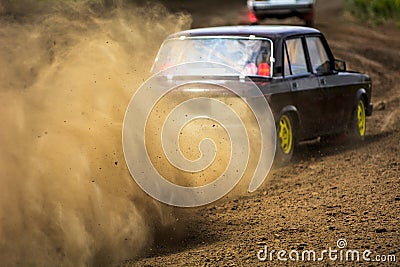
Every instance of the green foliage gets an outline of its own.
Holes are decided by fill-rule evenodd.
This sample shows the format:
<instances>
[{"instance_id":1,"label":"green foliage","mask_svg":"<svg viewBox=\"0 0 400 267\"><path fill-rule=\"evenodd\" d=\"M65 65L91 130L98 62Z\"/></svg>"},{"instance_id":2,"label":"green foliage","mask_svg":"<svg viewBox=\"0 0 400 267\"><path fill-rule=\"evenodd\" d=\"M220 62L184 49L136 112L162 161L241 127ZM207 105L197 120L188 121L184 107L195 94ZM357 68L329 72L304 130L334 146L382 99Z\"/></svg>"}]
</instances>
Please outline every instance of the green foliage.
<instances>
[{"instance_id":1,"label":"green foliage","mask_svg":"<svg viewBox=\"0 0 400 267\"><path fill-rule=\"evenodd\" d=\"M400 23L400 0L346 0L346 6L349 11L354 15L364 20L368 20L375 23L381 23L387 20L394 20L398 23Z\"/></svg>"}]
</instances>

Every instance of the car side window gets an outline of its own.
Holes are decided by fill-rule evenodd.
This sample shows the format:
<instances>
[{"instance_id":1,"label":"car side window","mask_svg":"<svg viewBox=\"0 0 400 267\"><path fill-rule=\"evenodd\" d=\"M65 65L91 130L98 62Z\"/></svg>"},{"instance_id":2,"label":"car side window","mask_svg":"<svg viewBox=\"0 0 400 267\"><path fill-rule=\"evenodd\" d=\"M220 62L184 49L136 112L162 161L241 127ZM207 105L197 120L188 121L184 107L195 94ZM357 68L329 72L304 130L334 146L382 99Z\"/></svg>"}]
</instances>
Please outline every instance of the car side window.
<instances>
[{"instance_id":1,"label":"car side window","mask_svg":"<svg viewBox=\"0 0 400 267\"><path fill-rule=\"evenodd\" d=\"M320 38L321 37L314 36L312 37L307 37L306 40L310 57L311 63L313 70L314 73L326 73L330 71L330 63L328 55L322 42Z\"/></svg>"},{"instance_id":2,"label":"car side window","mask_svg":"<svg viewBox=\"0 0 400 267\"><path fill-rule=\"evenodd\" d=\"M286 41L286 47L288 59L288 64L284 64L290 66L291 74L294 75L298 75L305 74L309 73L306 60L303 46L301 38L293 38L295 39L290 39ZM285 76L286 74L287 68L285 65Z\"/></svg>"}]
</instances>

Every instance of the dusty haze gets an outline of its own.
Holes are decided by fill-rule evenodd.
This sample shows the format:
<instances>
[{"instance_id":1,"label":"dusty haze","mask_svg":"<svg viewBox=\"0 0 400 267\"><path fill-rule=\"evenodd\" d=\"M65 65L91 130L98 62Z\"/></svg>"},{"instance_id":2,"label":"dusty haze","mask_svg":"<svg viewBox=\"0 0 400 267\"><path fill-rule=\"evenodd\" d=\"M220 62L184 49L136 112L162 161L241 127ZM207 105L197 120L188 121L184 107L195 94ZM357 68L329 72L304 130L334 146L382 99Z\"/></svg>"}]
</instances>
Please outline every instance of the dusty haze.
<instances>
[{"instance_id":1,"label":"dusty haze","mask_svg":"<svg viewBox=\"0 0 400 267\"><path fill-rule=\"evenodd\" d=\"M167 34L190 27L190 17L180 14L170 14L160 5L138 6L120 1L24 1L0 1L0 115L1 121L0 142L0 263L5 266L105 266L139 254L154 241L154 229L175 225L177 218L173 209L163 206L147 197L132 181L124 161L121 142L122 121L127 104L134 92L149 75L148 71L159 46Z\"/></svg>"}]
</instances>

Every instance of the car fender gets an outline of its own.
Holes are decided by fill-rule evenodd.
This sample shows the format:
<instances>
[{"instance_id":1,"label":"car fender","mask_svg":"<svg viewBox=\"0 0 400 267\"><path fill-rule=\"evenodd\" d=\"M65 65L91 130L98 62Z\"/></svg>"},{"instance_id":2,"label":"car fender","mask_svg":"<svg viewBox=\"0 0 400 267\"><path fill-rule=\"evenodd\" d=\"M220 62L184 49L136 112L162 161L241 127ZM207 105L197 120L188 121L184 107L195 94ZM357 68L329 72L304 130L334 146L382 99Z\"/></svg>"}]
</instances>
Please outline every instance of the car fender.
<instances>
[{"instance_id":1,"label":"car fender","mask_svg":"<svg viewBox=\"0 0 400 267\"><path fill-rule=\"evenodd\" d=\"M354 100L354 106L357 106L358 102L359 99L364 98L364 100L367 102L364 104L368 104L368 101L367 92L364 88L360 88L356 93L356 96Z\"/></svg>"},{"instance_id":2,"label":"car fender","mask_svg":"<svg viewBox=\"0 0 400 267\"><path fill-rule=\"evenodd\" d=\"M354 100L353 111L354 112L358 104L358 100L360 99L364 99L364 103L366 108L366 115L368 116L372 115L373 110L373 106L368 98L368 94L366 90L364 88L361 88L356 92L356 96Z\"/></svg>"},{"instance_id":3,"label":"car fender","mask_svg":"<svg viewBox=\"0 0 400 267\"><path fill-rule=\"evenodd\" d=\"M301 124L301 121L298 110L294 105L288 105L281 109L281 110L278 115L277 119L278 119L285 113L290 113L295 114L295 118L298 125L297 124L298 128Z\"/></svg>"}]
</instances>

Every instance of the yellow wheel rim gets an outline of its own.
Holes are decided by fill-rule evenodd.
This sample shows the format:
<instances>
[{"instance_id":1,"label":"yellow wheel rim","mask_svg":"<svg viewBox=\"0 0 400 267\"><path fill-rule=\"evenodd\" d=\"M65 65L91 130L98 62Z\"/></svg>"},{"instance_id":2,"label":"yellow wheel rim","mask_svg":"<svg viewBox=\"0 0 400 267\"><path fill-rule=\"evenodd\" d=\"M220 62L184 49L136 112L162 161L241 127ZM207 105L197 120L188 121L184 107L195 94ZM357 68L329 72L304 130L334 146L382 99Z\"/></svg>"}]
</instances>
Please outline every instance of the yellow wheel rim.
<instances>
[{"instance_id":1,"label":"yellow wheel rim","mask_svg":"<svg viewBox=\"0 0 400 267\"><path fill-rule=\"evenodd\" d=\"M293 136L291 123L289 117L286 115L282 115L279 122L279 133L280 145L283 152L283 153L288 154L291 152L293 144Z\"/></svg>"},{"instance_id":2,"label":"yellow wheel rim","mask_svg":"<svg viewBox=\"0 0 400 267\"><path fill-rule=\"evenodd\" d=\"M360 136L364 136L366 131L366 118L364 102L361 99L358 104L357 115L357 120L358 128Z\"/></svg>"}]
</instances>

